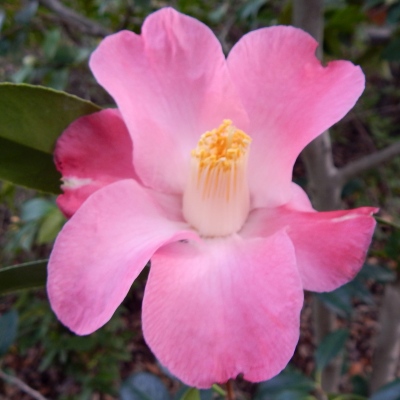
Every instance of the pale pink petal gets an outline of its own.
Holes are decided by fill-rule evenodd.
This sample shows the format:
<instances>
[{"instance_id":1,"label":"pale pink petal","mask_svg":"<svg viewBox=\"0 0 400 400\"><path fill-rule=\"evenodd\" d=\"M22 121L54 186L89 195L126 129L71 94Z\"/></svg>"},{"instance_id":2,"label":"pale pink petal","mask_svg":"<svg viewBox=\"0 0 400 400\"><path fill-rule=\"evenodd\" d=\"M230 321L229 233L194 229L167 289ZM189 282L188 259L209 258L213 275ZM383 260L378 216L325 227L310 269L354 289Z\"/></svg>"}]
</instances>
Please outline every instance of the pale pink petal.
<instances>
[{"instance_id":1,"label":"pale pink petal","mask_svg":"<svg viewBox=\"0 0 400 400\"><path fill-rule=\"evenodd\" d=\"M243 237L263 237L271 235L283 228L287 228L287 232L295 248L297 263L302 280L304 289L318 292L331 291L348 282L358 273L364 262L371 240L376 222L371 215L379 210L375 208L365 207L350 210L326 212L303 212L283 206L275 209L259 209L252 212L246 224L240 233Z\"/></svg>"},{"instance_id":2,"label":"pale pink petal","mask_svg":"<svg viewBox=\"0 0 400 400\"><path fill-rule=\"evenodd\" d=\"M59 320L77 334L89 334L107 322L126 295L132 283L157 249L167 243L184 239L196 239L196 233L189 231L186 223L169 220L151 195L133 180L123 180L104 187L91 195L68 222L58 236L49 261L47 289L51 305Z\"/></svg>"},{"instance_id":3,"label":"pale pink petal","mask_svg":"<svg viewBox=\"0 0 400 400\"><path fill-rule=\"evenodd\" d=\"M112 109L107 109L90 115L79 118L68 127L57 141L55 152L55 161L57 169L61 172L63 179L62 189L64 193L57 198L57 204L67 217L71 217L86 199L93 193L104 186L119 180L136 177L133 167L132 156L132 141L118 110Z\"/></svg>"},{"instance_id":4,"label":"pale pink petal","mask_svg":"<svg viewBox=\"0 0 400 400\"><path fill-rule=\"evenodd\" d=\"M303 301L301 282L296 268L293 247L285 232L281 231L272 237L244 240L238 236L194 242L170 244L157 251L153 257L143 303L143 329L145 339L157 358L174 374L187 384L201 388L209 387L216 382L222 383L242 373L248 381L259 381L268 379L277 374L285 367L293 354L299 335L299 316Z\"/></svg>"},{"instance_id":5,"label":"pale pink petal","mask_svg":"<svg viewBox=\"0 0 400 400\"><path fill-rule=\"evenodd\" d=\"M231 119L238 128L247 129L246 118L231 82L220 44L210 29L199 21L179 13L171 8L165 8L150 15L143 24L141 36L126 30L105 38L91 57L90 66L98 82L113 96L133 138L135 169L144 184L155 189L176 193L182 193L189 167L190 151L196 146L201 134L219 126L223 119Z\"/></svg>"},{"instance_id":6,"label":"pale pink petal","mask_svg":"<svg viewBox=\"0 0 400 400\"><path fill-rule=\"evenodd\" d=\"M249 115L250 125L248 133L253 139L249 164L252 194L255 207L272 206L284 204L290 196L290 183L292 179L292 169L297 156L307 144L340 119L352 108L364 89L364 76L360 68L347 61L333 61L324 68L314 55L317 43L309 34L292 27L277 26L258 30L245 35L233 48L228 58L228 66L244 106Z\"/></svg>"},{"instance_id":7,"label":"pale pink petal","mask_svg":"<svg viewBox=\"0 0 400 400\"><path fill-rule=\"evenodd\" d=\"M312 206L311 202L308 196L304 190L298 185L293 182L292 181L291 188L291 197L286 206L294 210L301 211L315 211Z\"/></svg>"}]
</instances>

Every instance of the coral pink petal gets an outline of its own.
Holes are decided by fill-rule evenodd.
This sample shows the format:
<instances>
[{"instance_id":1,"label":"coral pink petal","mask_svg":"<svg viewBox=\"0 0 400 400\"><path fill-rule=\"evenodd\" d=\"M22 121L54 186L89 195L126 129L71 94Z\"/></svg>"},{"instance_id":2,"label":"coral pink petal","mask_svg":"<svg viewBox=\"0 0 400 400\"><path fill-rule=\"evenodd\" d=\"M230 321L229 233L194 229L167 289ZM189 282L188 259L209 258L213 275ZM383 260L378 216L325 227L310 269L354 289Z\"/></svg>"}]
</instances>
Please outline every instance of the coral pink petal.
<instances>
[{"instance_id":1,"label":"coral pink petal","mask_svg":"<svg viewBox=\"0 0 400 400\"><path fill-rule=\"evenodd\" d=\"M136 177L133 167L132 156L132 141L118 110L108 109L87 116L81 117L70 125L57 141L55 152L55 161L57 168L63 176L63 183L62 188L65 193L58 197L57 204L67 217L71 217L75 212L90 195L104 186L119 180Z\"/></svg>"},{"instance_id":2,"label":"coral pink petal","mask_svg":"<svg viewBox=\"0 0 400 400\"><path fill-rule=\"evenodd\" d=\"M247 128L247 119L229 76L224 55L220 44L210 29L197 20L179 13L171 8L165 8L150 15L143 24L141 36L126 30L105 38L90 59L90 66L98 82L113 96L133 138L135 169L145 185L168 193L182 193L189 169L190 151L196 146L201 134L219 126L224 118L232 119L235 125L243 130Z\"/></svg>"},{"instance_id":3,"label":"coral pink petal","mask_svg":"<svg viewBox=\"0 0 400 400\"><path fill-rule=\"evenodd\" d=\"M248 381L261 381L273 377L285 367L293 354L299 335L299 316L303 301L303 292L295 261L293 246L286 233L282 231L271 237L244 240L238 236L194 242L170 244L158 250L152 258L150 272L143 303L143 328L145 339L160 362L185 383L200 388L206 388L217 382L222 383L242 373Z\"/></svg>"},{"instance_id":4,"label":"coral pink petal","mask_svg":"<svg viewBox=\"0 0 400 400\"><path fill-rule=\"evenodd\" d=\"M49 261L47 289L52 308L60 320L76 334L89 334L105 324L125 297L132 283L157 249L168 242L197 237L195 233L191 232L183 222L169 220L149 192L144 189L134 180L123 180L104 187L91 195L68 222L58 236Z\"/></svg>"},{"instance_id":5,"label":"coral pink petal","mask_svg":"<svg viewBox=\"0 0 400 400\"><path fill-rule=\"evenodd\" d=\"M347 61L333 61L324 68L314 54L318 43L310 36L298 28L277 26L254 31L244 36L233 48L228 58L228 66L250 120L249 134L253 139L249 164L252 193L255 207L274 206L284 204L290 196L290 186L293 165L301 150L316 137L340 119L352 108L364 89L364 76L360 68Z\"/></svg>"},{"instance_id":6,"label":"coral pink petal","mask_svg":"<svg viewBox=\"0 0 400 400\"><path fill-rule=\"evenodd\" d=\"M368 248L370 244L376 222L371 215L379 210L369 207L364 207L351 210L326 212L302 212L284 206L274 209L261 209L253 211L240 234L245 237L260 237L268 236L286 227L288 234L294 245L299 270L303 283L304 289L318 292L331 291L348 282L358 273L364 262Z\"/></svg>"}]
</instances>

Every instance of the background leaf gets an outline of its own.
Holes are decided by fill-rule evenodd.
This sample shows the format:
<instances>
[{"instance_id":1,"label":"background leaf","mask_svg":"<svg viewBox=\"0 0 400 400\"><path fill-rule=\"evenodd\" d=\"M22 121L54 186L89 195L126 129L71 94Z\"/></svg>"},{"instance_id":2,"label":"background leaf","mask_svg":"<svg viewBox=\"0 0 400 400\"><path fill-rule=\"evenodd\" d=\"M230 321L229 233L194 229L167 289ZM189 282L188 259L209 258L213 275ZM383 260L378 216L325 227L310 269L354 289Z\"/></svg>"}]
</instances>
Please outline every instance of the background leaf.
<instances>
[{"instance_id":1,"label":"background leaf","mask_svg":"<svg viewBox=\"0 0 400 400\"><path fill-rule=\"evenodd\" d=\"M8 349L13 343L16 337L18 324L18 315L15 310L11 310L0 317L0 356L4 355L8 350Z\"/></svg>"},{"instance_id":2,"label":"background leaf","mask_svg":"<svg viewBox=\"0 0 400 400\"><path fill-rule=\"evenodd\" d=\"M181 400L201 400L200 393L196 388L190 388L185 392L181 398Z\"/></svg>"},{"instance_id":3,"label":"background leaf","mask_svg":"<svg viewBox=\"0 0 400 400\"><path fill-rule=\"evenodd\" d=\"M267 400L298 399L298 400L306 398L315 387L315 383L301 373L289 367L277 376L269 380L259 384L254 400Z\"/></svg>"},{"instance_id":4,"label":"background leaf","mask_svg":"<svg viewBox=\"0 0 400 400\"><path fill-rule=\"evenodd\" d=\"M316 369L320 371L326 367L329 363L343 348L345 344L348 337L348 330L342 329L334 332L328 335L323 339L318 348L316 352L315 358L316 364Z\"/></svg>"},{"instance_id":5,"label":"background leaf","mask_svg":"<svg viewBox=\"0 0 400 400\"><path fill-rule=\"evenodd\" d=\"M382 387L370 397L370 400L398 400L400 395L400 379L397 379Z\"/></svg>"},{"instance_id":6,"label":"background leaf","mask_svg":"<svg viewBox=\"0 0 400 400\"><path fill-rule=\"evenodd\" d=\"M139 372L141 373L136 373L128 377L123 383L120 389L120 400L170 400L169 394L163 382L157 377L149 373L145 372Z\"/></svg>"},{"instance_id":7,"label":"background leaf","mask_svg":"<svg viewBox=\"0 0 400 400\"><path fill-rule=\"evenodd\" d=\"M95 112L100 109L92 103L66 93L38 86L22 84L0 83L0 178L27 187L56 194L60 192L60 174L56 171L53 161L53 151L56 140L69 124L81 116Z\"/></svg>"},{"instance_id":8,"label":"background leaf","mask_svg":"<svg viewBox=\"0 0 400 400\"><path fill-rule=\"evenodd\" d=\"M191 399L206 400L213 400L225 398L225 396L221 396L219 393L215 393L213 389L200 389L200 390L184 385L177 391L173 397L174 400L183 400L183 399L187 400ZM185 397L183 396L190 396L189 398Z\"/></svg>"},{"instance_id":9,"label":"background leaf","mask_svg":"<svg viewBox=\"0 0 400 400\"><path fill-rule=\"evenodd\" d=\"M41 260L12 266L6 267L0 269L0 294L8 293L19 290L45 286L47 277L47 260Z\"/></svg>"}]
</instances>

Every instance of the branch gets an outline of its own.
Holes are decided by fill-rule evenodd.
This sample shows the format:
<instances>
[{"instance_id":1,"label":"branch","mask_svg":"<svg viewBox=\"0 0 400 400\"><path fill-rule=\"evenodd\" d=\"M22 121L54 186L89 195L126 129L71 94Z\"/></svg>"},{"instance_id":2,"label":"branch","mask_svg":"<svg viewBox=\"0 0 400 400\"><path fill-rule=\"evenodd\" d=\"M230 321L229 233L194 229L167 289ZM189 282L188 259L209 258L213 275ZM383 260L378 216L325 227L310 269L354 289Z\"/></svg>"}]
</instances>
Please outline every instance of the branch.
<instances>
[{"instance_id":1,"label":"branch","mask_svg":"<svg viewBox=\"0 0 400 400\"><path fill-rule=\"evenodd\" d=\"M308 178L309 178L309 189L314 207L320 211L333 210L341 207L341 188L340 183L337 178L337 170L334 165L330 138L328 130L326 131L307 146L302 153L302 159L305 165ZM323 9L323 0L293 0L293 24L311 34L317 41L320 45L317 49L317 56L322 60L323 26L324 28ZM313 302L313 326L317 341L320 342L328 333L332 332L336 323L336 316L323 305L318 299L314 297ZM323 389L328 392L336 392L338 387L342 362L342 358L338 355L324 370L321 377Z\"/></svg>"},{"instance_id":2,"label":"branch","mask_svg":"<svg viewBox=\"0 0 400 400\"><path fill-rule=\"evenodd\" d=\"M94 36L99 36L103 37L109 35L111 32L107 29L101 25L77 13L71 9L67 7L62 4L57 0L39 0L40 3L45 7L57 14L60 19L67 24L72 25L83 33Z\"/></svg>"},{"instance_id":3,"label":"branch","mask_svg":"<svg viewBox=\"0 0 400 400\"><path fill-rule=\"evenodd\" d=\"M21 380L18 378L7 374L0 370L0 378L16 386L22 391L26 393L36 400L48 400L38 392L30 387Z\"/></svg>"},{"instance_id":4,"label":"branch","mask_svg":"<svg viewBox=\"0 0 400 400\"><path fill-rule=\"evenodd\" d=\"M372 393L379 389L382 386L391 381L395 378L398 362L398 357L400 350L400 309L398 305L400 301L400 282L386 285L382 305L380 309L380 314L379 323L380 331L377 339L372 361L373 368L370 382L370 386Z\"/></svg>"},{"instance_id":5,"label":"branch","mask_svg":"<svg viewBox=\"0 0 400 400\"><path fill-rule=\"evenodd\" d=\"M362 173L368 170L378 166L382 163L391 159L400 154L400 141L399 141L387 147L372 154L350 163L344 167L338 170L338 178L343 184Z\"/></svg>"}]
</instances>

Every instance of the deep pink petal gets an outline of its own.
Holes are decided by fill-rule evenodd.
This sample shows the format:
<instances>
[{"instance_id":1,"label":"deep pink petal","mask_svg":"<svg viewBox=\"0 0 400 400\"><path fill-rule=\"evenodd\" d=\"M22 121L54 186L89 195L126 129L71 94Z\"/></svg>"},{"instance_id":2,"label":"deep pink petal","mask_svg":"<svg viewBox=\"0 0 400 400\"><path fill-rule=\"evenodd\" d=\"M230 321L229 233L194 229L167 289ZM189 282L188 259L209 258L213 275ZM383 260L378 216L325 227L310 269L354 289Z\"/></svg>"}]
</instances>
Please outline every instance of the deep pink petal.
<instances>
[{"instance_id":1,"label":"deep pink petal","mask_svg":"<svg viewBox=\"0 0 400 400\"><path fill-rule=\"evenodd\" d=\"M254 31L244 36L234 47L228 57L228 66L250 120L250 127L248 133L253 139L249 164L254 205L258 207L284 204L290 196L290 186L293 165L301 150L316 137L344 116L354 105L364 88L364 76L360 68L347 61L334 61L323 67L314 54L318 43L310 36L298 28L278 26Z\"/></svg>"},{"instance_id":2,"label":"deep pink petal","mask_svg":"<svg viewBox=\"0 0 400 400\"><path fill-rule=\"evenodd\" d=\"M324 212L311 211L307 212L300 211L284 206L274 209L263 209L255 210L250 216L241 233L244 237L260 237L268 236L286 227L288 234L294 245L298 267L303 283L304 289L318 292L331 291L348 282L357 274L363 265L376 223L371 215L379 210L375 208L364 207L351 210Z\"/></svg>"},{"instance_id":3,"label":"deep pink petal","mask_svg":"<svg viewBox=\"0 0 400 400\"><path fill-rule=\"evenodd\" d=\"M196 238L196 234L188 230L185 223L169 220L150 193L133 180L124 180L106 186L92 195L87 200L67 223L57 238L49 261L47 289L52 308L62 323L78 334L89 334L107 322L126 295L132 283L156 250L167 243L188 238Z\"/></svg>"},{"instance_id":4,"label":"deep pink petal","mask_svg":"<svg viewBox=\"0 0 400 400\"><path fill-rule=\"evenodd\" d=\"M171 8L166 8L150 15L143 24L141 36L125 31L107 37L93 54L90 61L91 68L98 82L113 96L133 138L134 146L135 169L145 185L166 192L181 193L185 184L189 165L190 151L196 146L201 134L219 126L223 119L232 119L234 124L241 129L246 129L246 118L231 82L220 44L210 29L197 20L179 13Z\"/></svg>"},{"instance_id":5,"label":"deep pink petal","mask_svg":"<svg viewBox=\"0 0 400 400\"><path fill-rule=\"evenodd\" d=\"M243 373L246 380L257 381L268 379L277 374L286 366L294 351L299 335L299 316L303 301L301 282L296 268L293 247L285 232L281 231L272 237L244 240L237 236L226 238L207 240L201 242L177 243L166 246L156 252L152 259L149 277L143 303L143 327L145 339L156 356L170 371L187 384L201 388L209 387L216 382L222 383Z\"/></svg>"},{"instance_id":6,"label":"deep pink petal","mask_svg":"<svg viewBox=\"0 0 400 400\"><path fill-rule=\"evenodd\" d=\"M81 117L70 125L64 132L57 142L55 152L55 161L57 168L62 174L64 183L62 187L64 193L58 197L57 204L67 217L71 217L75 212L90 195L104 186L119 180L136 177L133 167L132 156L132 141L118 110L107 109L87 116Z\"/></svg>"}]
</instances>

